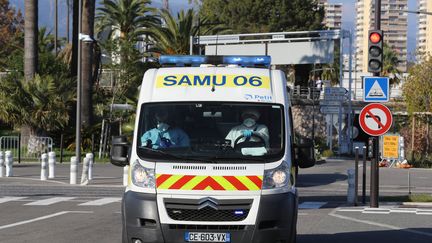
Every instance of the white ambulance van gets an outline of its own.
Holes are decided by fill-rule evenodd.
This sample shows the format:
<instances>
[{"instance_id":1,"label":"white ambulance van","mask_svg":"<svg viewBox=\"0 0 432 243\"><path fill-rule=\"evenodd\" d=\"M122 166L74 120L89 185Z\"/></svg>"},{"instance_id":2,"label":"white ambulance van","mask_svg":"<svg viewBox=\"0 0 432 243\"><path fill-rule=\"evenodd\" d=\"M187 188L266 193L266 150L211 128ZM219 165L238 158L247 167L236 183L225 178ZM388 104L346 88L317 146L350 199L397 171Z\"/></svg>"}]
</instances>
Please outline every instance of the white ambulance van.
<instances>
[{"instance_id":1,"label":"white ambulance van","mask_svg":"<svg viewBox=\"0 0 432 243\"><path fill-rule=\"evenodd\" d=\"M145 73L141 87L134 133L131 146L125 136L112 137L111 163L120 166L129 166L129 180L122 202L122 242L249 242L295 242L298 200L297 190L295 186L296 168L314 165L312 144L293 145L294 139L290 100L287 90L285 74L281 71L270 69L270 56L160 56L162 68L149 70Z\"/></svg>"}]
</instances>

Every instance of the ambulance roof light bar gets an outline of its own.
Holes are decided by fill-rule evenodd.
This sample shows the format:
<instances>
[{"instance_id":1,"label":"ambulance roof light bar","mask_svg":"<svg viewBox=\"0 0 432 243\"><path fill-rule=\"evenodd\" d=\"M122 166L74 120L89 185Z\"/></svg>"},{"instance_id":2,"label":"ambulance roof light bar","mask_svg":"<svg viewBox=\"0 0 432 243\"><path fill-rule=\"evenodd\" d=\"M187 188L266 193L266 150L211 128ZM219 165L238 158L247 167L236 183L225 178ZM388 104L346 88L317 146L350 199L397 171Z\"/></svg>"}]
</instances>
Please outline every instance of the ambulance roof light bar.
<instances>
[{"instance_id":1,"label":"ambulance roof light bar","mask_svg":"<svg viewBox=\"0 0 432 243\"><path fill-rule=\"evenodd\" d=\"M159 63L164 66L175 66L179 67L184 66L198 66L198 67L202 64L223 65L237 65L247 67L269 67L271 63L271 56L213 56L191 55L162 55L159 59Z\"/></svg>"}]
</instances>

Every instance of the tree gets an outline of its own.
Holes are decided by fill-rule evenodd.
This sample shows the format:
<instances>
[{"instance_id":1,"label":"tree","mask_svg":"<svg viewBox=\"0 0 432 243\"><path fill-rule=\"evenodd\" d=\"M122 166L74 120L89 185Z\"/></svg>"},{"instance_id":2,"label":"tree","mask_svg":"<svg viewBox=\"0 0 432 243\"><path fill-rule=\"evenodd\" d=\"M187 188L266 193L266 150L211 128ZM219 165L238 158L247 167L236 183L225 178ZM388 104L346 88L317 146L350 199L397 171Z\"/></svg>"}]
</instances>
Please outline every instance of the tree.
<instances>
[{"instance_id":1,"label":"tree","mask_svg":"<svg viewBox=\"0 0 432 243\"><path fill-rule=\"evenodd\" d=\"M387 45L389 44L384 43L383 58L383 68L382 75L390 77L390 84L393 85L398 84L400 81L399 76L400 78L401 73L399 69L398 68L399 63L400 65L400 60L398 59L398 55L392 48Z\"/></svg>"},{"instance_id":2,"label":"tree","mask_svg":"<svg viewBox=\"0 0 432 243\"><path fill-rule=\"evenodd\" d=\"M82 77L81 81L82 87L82 100L81 107L82 117L82 124L84 128L88 127L92 125L93 115L92 89L94 81L97 78L92 75L99 72L93 72L93 68L98 68L98 65L94 67L93 57L94 53L93 49L94 47L93 43L82 42L81 69ZM83 0L82 19L82 33L88 35L93 38L94 34L95 5L95 0Z\"/></svg>"},{"instance_id":3,"label":"tree","mask_svg":"<svg viewBox=\"0 0 432 243\"><path fill-rule=\"evenodd\" d=\"M200 19L198 24L198 16L195 14L193 9L186 10L186 12L182 10L178 12L176 17L172 15L169 11L162 9L160 13L164 25L160 26L154 26L145 32L154 38L154 46L151 51L163 54L177 54L181 55L189 54L190 50L190 36L197 36L195 35L222 33L228 29L222 24L210 24L206 18Z\"/></svg>"},{"instance_id":4,"label":"tree","mask_svg":"<svg viewBox=\"0 0 432 243\"><path fill-rule=\"evenodd\" d=\"M37 72L38 56L38 48L37 50L38 44L38 0L26 0L25 3L25 30L24 53L24 74L27 81L31 80Z\"/></svg>"},{"instance_id":5,"label":"tree","mask_svg":"<svg viewBox=\"0 0 432 243\"><path fill-rule=\"evenodd\" d=\"M408 112L432 112L432 57L428 55L423 62L412 67L410 71L407 79L403 86L403 96L407 106Z\"/></svg>"},{"instance_id":6,"label":"tree","mask_svg":"<svg viewBox=\"0 0 432 243\"><path fill-rule=\"evenodd\" d=\"M97 32L101 34L106 31L109 39L119 39L131 42L136 42L142 35L142 30L160 23L159 19L156 16L149 14L156 11L154 8L149 7L151 0L103 0L101 4L103 7L98 8L98 13L96 17L97 25Z\"/></svg>"},{"instance_id":7,"label":"tree","mask_svg":"<svg viewBox=\"0 0 432 243\"><path fill-rule=\"evenodd\" d=\"M73 83L66 79L56 78L51 75L42 76L37 75L28 81L23 78L18 81L13 78L7 78L0 82L0 104L0 119L8 123L17 127L25 126L29 127L31 136L39 135L45 132L58 130L66 126L69 121L69 116L70 104L73 99L75 91L73 87Z\"/></svg>"},{"instance_id":8,"label":"tree","mask_svg":"<svg viewBox=\"0 0 432 243\"><path fill-rule=\"evenodd\" d=\"M10 55L18 49L22 49L23 36L24 28L24 20L20 11L16 11L15 9L11 7L8 0L0 0L0 57L0 71L4 71L9 69L7 63Z\"/></svg>"},{"instance_id":9,"label":"tree","mask_svg":"<svg viewBox=\"0 0 432 243\"><path fill-rule=\"evenodd\" d=\"M199 13L201 17L205 17L211 22L219 22L224 23L235 33L277 32L284 31L315 30L323 29L323 23L324 12L323 8L318 5L318 1L314 0L238 0L234 1L226 0L201 0Z\"/></svg>"}]
</instances>

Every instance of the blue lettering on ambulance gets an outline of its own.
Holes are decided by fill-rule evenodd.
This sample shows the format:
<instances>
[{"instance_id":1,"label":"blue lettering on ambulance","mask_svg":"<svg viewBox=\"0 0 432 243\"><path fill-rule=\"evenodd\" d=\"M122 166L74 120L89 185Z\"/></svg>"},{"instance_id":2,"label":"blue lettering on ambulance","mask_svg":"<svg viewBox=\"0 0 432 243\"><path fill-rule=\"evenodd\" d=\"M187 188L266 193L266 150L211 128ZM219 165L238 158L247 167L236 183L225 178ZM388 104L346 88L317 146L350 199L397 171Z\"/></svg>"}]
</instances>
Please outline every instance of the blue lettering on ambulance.
<instances>
[{"instance_id":1,"label":"blue lettering on ambulance","mask_svg":"<svg viewBox=\"0 0 432 243\"><path fill-rule=\"evenodd\" d=\"M222 86L226 84L226 78L228 77L224 76L221 76L222 80L221 78L221 83L218 83L217 76L213 76L213 85L218 86Z\"/></svg>"},{"instance_id":2,"label":"blue lettering on ambulance","mask_svg":"<svg viewBox=\"0 0 432 243\"><path fill-rule=\"evenodd\" d=\"M192 84L188 76L186 75L184 75L180 80L178 83L178 85L183 85L181 84L186 83L190 86L192 85Z\"/></svg>"},{"instance_id":3,"label":"blue lettering on ambulance","mask_svg":"<svg viewBox=\"0 0 432 243\"><path fill-rule=\"evenodd\" d=\"M172 86L176 84L177 83L176 78L177 77L172 75L170 76L166 76L164 79L164 83L162 83L166 86Z\"/></svg>"},{"instance_id":4,"label":"blue lettering on ambulance","mask_svg":"<svg viewBox=\"0 0 432 243\"><path fill-rule=\"evenodd\" d=\"M246 84L247 82L247 78L244 76L236 76L233 81L234 81L234 84L238 86L242 86ZM241 80L238 79L243 79Z\"/></svg>"},{"instance_id":5,"label":"blue lettering on ambulance","mask_svg":"<svg viewBox=\"0 0 432 243\"><path fill-rule=\"evenodd\" d=\"M202 78L204 79L200 79L200 76L194 76L194 86L202 85L202 86L206 85L208 86L210 85L210 81L211 77L208 75L207 75Z\"/></svg>"}]
</instances>

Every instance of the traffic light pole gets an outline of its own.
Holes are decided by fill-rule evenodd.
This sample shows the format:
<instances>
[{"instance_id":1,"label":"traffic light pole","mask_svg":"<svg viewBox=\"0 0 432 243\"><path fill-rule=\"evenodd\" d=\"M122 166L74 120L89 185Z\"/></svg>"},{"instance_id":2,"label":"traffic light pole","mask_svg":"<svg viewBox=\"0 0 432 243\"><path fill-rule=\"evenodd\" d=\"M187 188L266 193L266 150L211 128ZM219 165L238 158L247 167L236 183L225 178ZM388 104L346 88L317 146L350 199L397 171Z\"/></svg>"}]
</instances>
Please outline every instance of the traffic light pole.
<instances>
[{"instance_id":1,"label":"traffic light pole","mask_svg":"<svg viewBox=\"0 0 432 243\"><path fill-rule=\"evenodd\" d=\"M378 208L379 206L379 167L378 163L379 157L379 137L374 137L373 142L373 155L371 161L371 165L370 198L370 207L373 208ZM381 0L375 0L375 30L381 30ZM373 76L379 77L380 76L380 72L375 72Z\"/></svg>"}]
</instances>

